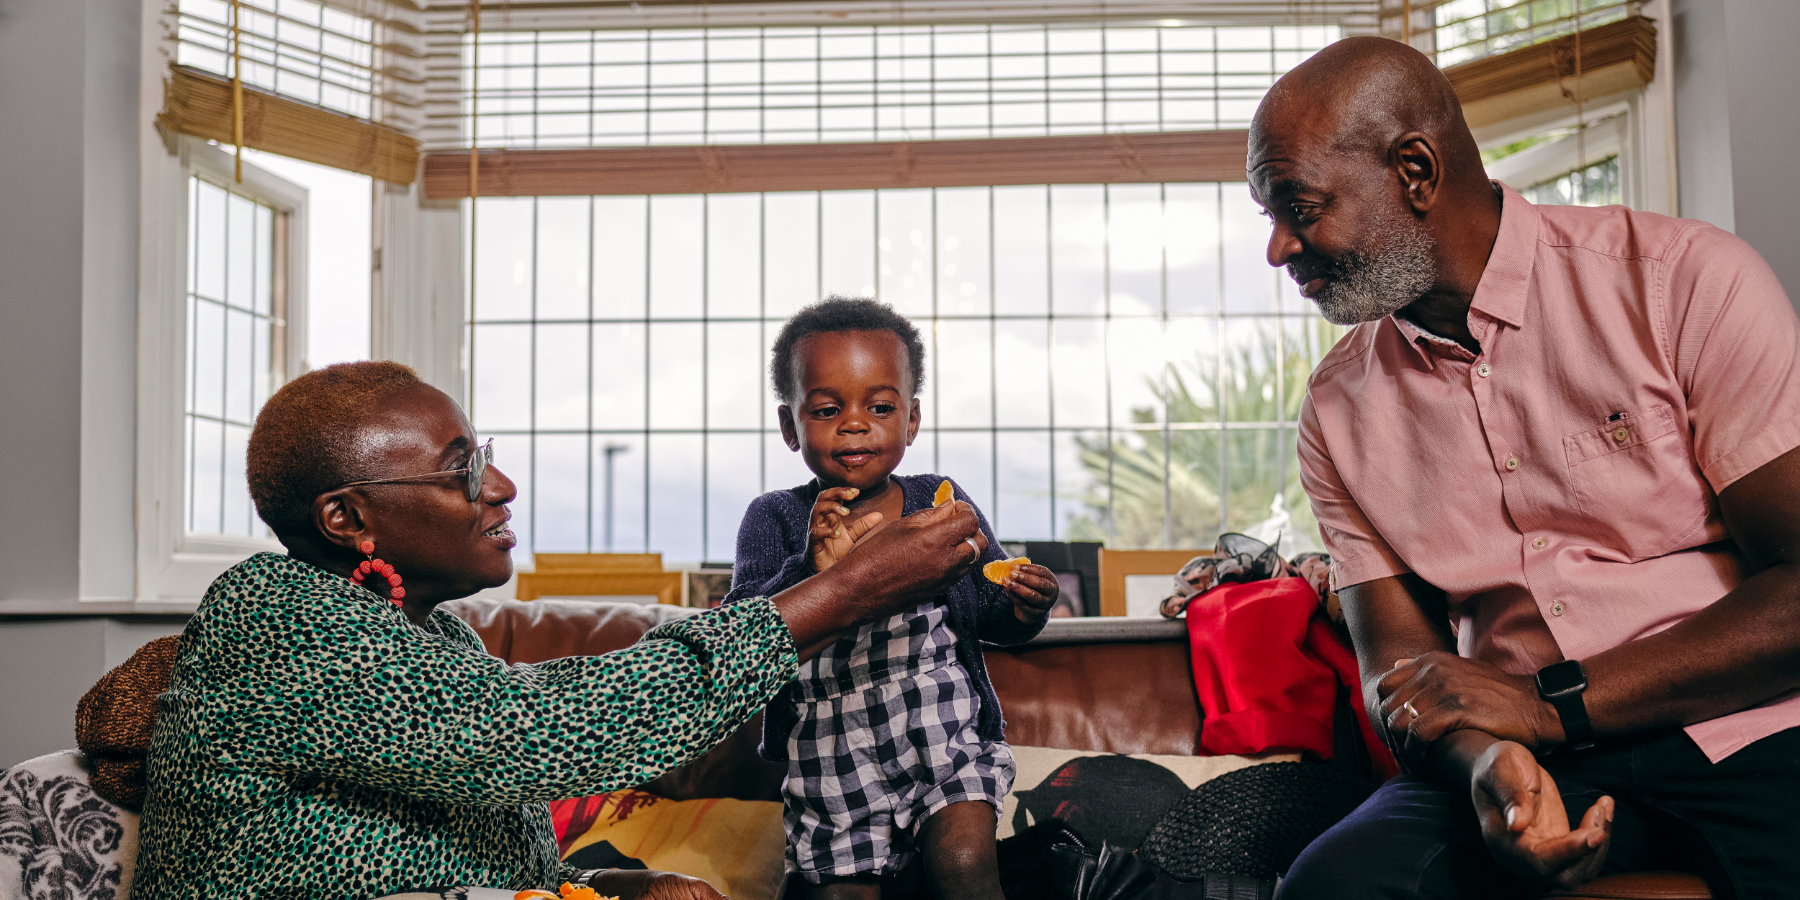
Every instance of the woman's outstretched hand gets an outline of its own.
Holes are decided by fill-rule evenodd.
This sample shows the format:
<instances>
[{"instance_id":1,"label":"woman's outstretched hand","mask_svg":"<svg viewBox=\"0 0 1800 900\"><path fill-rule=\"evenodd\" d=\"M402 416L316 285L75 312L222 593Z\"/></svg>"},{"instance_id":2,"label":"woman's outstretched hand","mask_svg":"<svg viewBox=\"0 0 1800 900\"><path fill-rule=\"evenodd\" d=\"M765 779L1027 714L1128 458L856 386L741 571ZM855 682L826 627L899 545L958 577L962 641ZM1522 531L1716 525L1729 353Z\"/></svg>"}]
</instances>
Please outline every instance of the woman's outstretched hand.
<instances>
[{"instance_id":1,"label":"woman's outstretched hand","mask_svg":"<svg viewBox=\"0 0 1800 900\"><path fill-rule=\"evenodd\" d=\"M863 536L831 568L772 598L787 624L803 660L819 652L847 628L886 618L940 592L967 572L987 548L972 506L958 502L931 509L923 510L893 522L883 522Z\"/></svg>"},{"instance_id":2,"label":"woman's outstretched hand","mask_svg":"<svg viewBox=\"0 0 1800 900\"><path fill-rule=\"evenodd\" d=\"M615 896L622 900L727 900L706 881L675 873L638 870L605 870L589 878L588 885L604 896Z\"/></svg>"}]
</instances>

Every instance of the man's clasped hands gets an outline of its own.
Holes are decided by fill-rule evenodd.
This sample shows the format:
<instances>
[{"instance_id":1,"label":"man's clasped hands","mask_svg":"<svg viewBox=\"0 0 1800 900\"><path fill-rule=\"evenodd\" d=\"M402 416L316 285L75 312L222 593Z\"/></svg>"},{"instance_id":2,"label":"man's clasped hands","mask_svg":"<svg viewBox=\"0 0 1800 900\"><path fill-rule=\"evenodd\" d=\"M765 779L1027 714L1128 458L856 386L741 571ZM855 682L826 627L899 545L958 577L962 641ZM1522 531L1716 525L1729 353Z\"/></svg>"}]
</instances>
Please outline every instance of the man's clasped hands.
<instances>
[{"instance_id":1,"label":"man's clasped hands","mask_svg":"<svg viewBox=\"0 0 1800 900\"><path fill-rule=\"evenodd\" d=\"M1439 650L1397 661L1392 669L1365 685L1365 704L1404 768L1468 783L1485 842L1496 859L1522 876L1567 885L1586 881L1598 875L1610 843L1615 800L1602 796L1572 829L1556 782L1536 757L1564 744L1563 728L1555 708L1541 698L1531 675L1511 675L1490 664Z\"/></svg>"}]
</instances>

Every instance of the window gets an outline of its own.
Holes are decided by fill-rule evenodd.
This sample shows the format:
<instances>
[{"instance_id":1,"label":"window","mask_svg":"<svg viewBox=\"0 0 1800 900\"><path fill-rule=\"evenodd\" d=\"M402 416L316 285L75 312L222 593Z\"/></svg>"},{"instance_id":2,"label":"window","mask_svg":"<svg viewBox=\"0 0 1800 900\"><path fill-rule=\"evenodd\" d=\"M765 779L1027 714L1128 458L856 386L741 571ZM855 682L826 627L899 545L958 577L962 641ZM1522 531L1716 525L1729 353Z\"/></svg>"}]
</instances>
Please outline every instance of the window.
<instances>
[{"instance_id":1,"label":"window","mask_svg":"<svg viewBox=\"0 0 1800 900\"><path fill-rule=\"evenodd\" d=\"M1496 54L1618 20L1635 13L1636 0L1467 0L1450 0L1434 8L1436 63L1445 67Z\"/></svg>"},{"instance_id":2,"label":"window","mask_svg":"<svg viewBox=\"0 0 1800 900\"><path fill-rule=\"evenodd\" d=\"M1550 180L1538 183L1520 192L1522 196L1534 203L1545 204L1593 206L1621 204L1620 167L1618 155L1613 156Z\"/></svg>"},{"instance_id":3,"label":"window","mask_svg":"<svg viewBox=\"0 0 1800 900\"><path fill-rule=\"evenodd\" d=\"M312 0L238 0L235 6L241 16L243 83L360 118L373 118L376 92L375 55L375 27L373 21ZM176 12L177 62L229 77L233 74L232 32L234 3L223 0L180 0Z\"/></svg>"},{"instance_id":4,"label":"window","mask_svg":"<svg viewBox=\"0 0 1800 900\"><path fill-rule=\"evenodd\" d=\"M254 417L264 401L288 379L304 370L307 321L307 191L245 160L242 182L235 179L234 160L218 147L184 137L177 156L159 161L154 190L146 191L153 222L166 219L171 227L145 232L152 253L141 284L138 357L141 391L138 419L138 611L189 611L218 574L253 552L280 549L254 511L245 482L245 446Z\"/></svg>"},{"instance_id":5,"label":"window","mask_svg":"<svg viewBox=\"0 0 1800 900\"><path fill-rule=\"evenodd\" d=\"M1126 23L1098 26L1029 24L687 29L652 31L483 32L478 46L465 37L459 120L431 129L428 146L467 145L466 116L474 110L476 142L483 148L654 144L904 140L1244 127L1273 80L1339 35L1335 27L1221 27ZM472 64L478 90L468 94Z\"/></svg>"},{"instance_id":6,"label":"window","mask_svg":"<svg viewBox=\"0 0 1800 900\"><path fill-rule=\"evenodd\" d=\"M256 412L284 379L286 368L286 258L288 214L197 174L189 177L187 295L187 379L186 402L185 529L190 532L255 537L269 537L268 529L255 513L245 479L245 449Z\"/></svg>"},{"instance_id":7,"label":"window","mask_svg":"<svg viewBox=\"0 0 1800 900\"><path fill-rule=\"evenodd\" d=\"M802 483L811 476L780 440L765 374L769 344L788 315L826 293L877 296L912 318L926 335L929 360L922 429L900 472L936 471L957 478L991 517L1002 539L1107 539L1114 547L1211 546L1219 531L1272 522L1302 548L1318 540L1294 462L1295 421L1306 377L1338 335L1263 257L1268 229L1242 183L1025 186L697 195L485 198L466 210L474 225L469 324L471 416L521 490L514 517L522 552L662 551L670 560L730 560L744 506L759 493ZM697 80L679 115L661 119L643 92L657 81L659 41L687 40L696 59L709 59L715 39L768 48L767 33L495 34L494 83L517 85L482 131L489 146L720 140L813 140L989 135L1009 116L988 43L1001 26L960 31L917 28L920 80L905 90L829 80L835 29L806 29L807 57L782 84L805 86L791 132L770 124L771 78L757 83L752 118L715 116L714 98L743 95ZM1195 29L1203 38L1143 25L1072 28L1097 55L1123 33L1141 40L1145 88L1115 87L1104 73L1052 83L1040 49L1030 83L1032 116L1007 134L1213 126L1245 122L1270 81L1307 54L1278 49L1336 37L1325 29ZM593 48L637 41L635 133L600 131ZM1156 69L1182 40L1206 43L1205 84L1181 96L1212 111L1186 119L1154 118ZM572 126L549 111L547 42L579 46ZM1237 88L1219 69L1253 34L1259 63ZM872 72L884 29L843 29L868 48L854 72ZM960 61L930 55L960 53L944 34L975 35L983 49ZM854 123L833 131L831 97L850 97ZM969 60L973 88L948 86L947 74ZM483 35L481 104L489 104L489 35ZM1030 26L1046 47L1058 46L1058 27ZM687 78L708 79L706 64L684 63ZM951 120L960 101L975 113ZM759 72L787 71L762 58Z\"/></svg>"}]
</instances>

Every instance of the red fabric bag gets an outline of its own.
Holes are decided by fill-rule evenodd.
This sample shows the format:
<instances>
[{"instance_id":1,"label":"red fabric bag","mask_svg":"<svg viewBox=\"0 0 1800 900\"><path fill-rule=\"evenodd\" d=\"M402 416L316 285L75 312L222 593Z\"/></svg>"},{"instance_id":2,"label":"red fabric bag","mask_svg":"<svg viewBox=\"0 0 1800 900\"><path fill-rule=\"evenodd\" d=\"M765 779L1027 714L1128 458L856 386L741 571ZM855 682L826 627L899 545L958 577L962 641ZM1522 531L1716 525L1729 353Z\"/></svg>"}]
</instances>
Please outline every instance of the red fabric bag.
<instances>
[{"instance_id":1,"label":"red fabric bag","mask_svg":"<svg viewBox=\"0 0 1800 900\"><path fill-rule=\"evenodd\" d=\"M1333 719L1339 684L1349 687L1362 736L1378 778L1386 779L1399 772L1392 755L1374 733L1361 702L1360 678L1353 651L1321 612L1318 595L1305 579L1294 577L1222 585L1195 599L1186 609L1195 684L1204 717L1200 743L1203 752L1212 755L1248 755L1284 751L1304 751L1329 760L1333 750Z\"/></svg>"}]
</instances>

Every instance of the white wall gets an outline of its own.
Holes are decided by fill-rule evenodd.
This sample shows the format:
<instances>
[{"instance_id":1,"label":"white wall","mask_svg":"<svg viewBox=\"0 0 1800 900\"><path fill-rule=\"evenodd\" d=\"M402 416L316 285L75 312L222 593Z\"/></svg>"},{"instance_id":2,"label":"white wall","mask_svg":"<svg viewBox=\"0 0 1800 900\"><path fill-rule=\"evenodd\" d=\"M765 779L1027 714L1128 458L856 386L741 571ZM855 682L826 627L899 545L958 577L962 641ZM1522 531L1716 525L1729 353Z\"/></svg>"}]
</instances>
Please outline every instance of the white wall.
<instances>
[{"instance_id":1,"label":"white wall","mask_svg":"<svg viewBox=\"0 0 1800 900\"><path fill-rule=\"evenodd\" d=\"M100 609L135 596L133 490L140 111L139 94L143 5L136 0L9 0L0 7L0 162L0 445L5 446L7 515L0 516L0 601L57 604L84 598ZM99 619L29 620L0 620L0 767L71 743L75 699L105 670L108 623Z\"/></svg>"},{"instance_id":2,"label":"white wall","mask_svg":"<svg viewBox=\"0 0 1800 900\"><path fill-rule=\"evenodd\" d=\"M21 618L0 622L0 770L28 759L75 746L74 728L76 703L99 677L152 639L181 632L186 617L162 616L128 619L93 617L43 617Z\"/></svg>"},{"instance_id":3,"label":"white wall","mask_svg":"<svg viewBox=\"0 0 1800 900\"><path fill-rule=\"evenodd\" d=\"M1792 0L1673 0L1680 215L1709 221L1741 236L1768 260L1792 299L1800 303L1800 185L1793 176L1792 162L1800 152L1800 71L1791 54L1800 37L1800 6Z\"/></svg>"}]
</instances>

